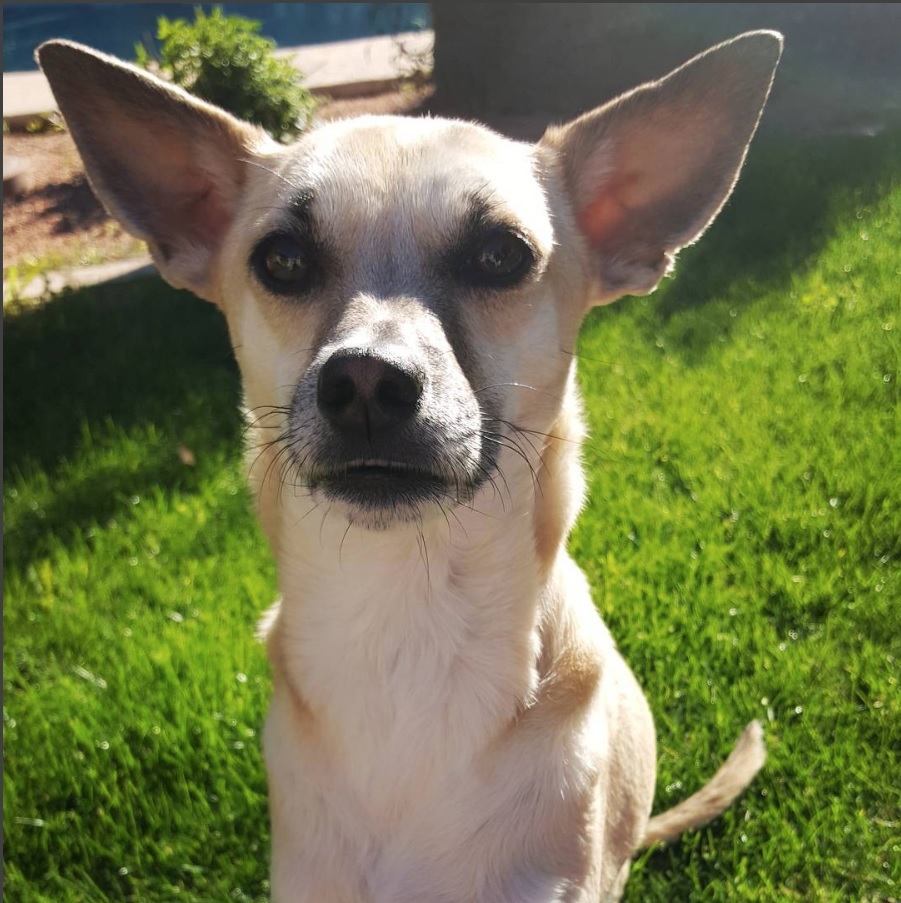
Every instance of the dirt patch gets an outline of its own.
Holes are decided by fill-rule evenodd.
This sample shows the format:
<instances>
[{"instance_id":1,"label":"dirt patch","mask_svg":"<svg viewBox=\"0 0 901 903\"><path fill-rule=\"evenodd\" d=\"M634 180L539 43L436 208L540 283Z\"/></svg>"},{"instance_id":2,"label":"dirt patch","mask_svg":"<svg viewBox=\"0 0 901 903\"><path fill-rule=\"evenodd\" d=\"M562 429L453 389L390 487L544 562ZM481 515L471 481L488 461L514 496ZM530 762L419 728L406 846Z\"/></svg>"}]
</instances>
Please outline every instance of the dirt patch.
<instances>
[{"instance_id":1,"label":"dirt patch","mask_svg":"<svg viewBox=\"0 0 901 903\"><path fill-rule=\"evenodd\" d=\"M323 122L367 114L382 115L415 115L422 112L434 92L434 87L430 84L415 86L411 84L388 92L354 98L334 99L324 103L316 113Z\"/></svg>"},{"instance_id":2,"label":"dirt patch","mask_svg":"<svg viewBox=\"0 0 901 903\"><path fill-rule=\"evenodd\" d=\"M18 197L4 199L3 222L3 267L28 265L36 260L51 268L81 266L134 256L143 252L143 245L127 233L106 213L93 194L71 137L65 131L41 134L8 135L3 138L3 157L14 156L28 162L28 189ZM420 111L432 93L432 86L406 87L366 97L331 100L323 103L318 112L319 119L326 121L369 113L409 115Z\"/></svg>"},{"instance_id":3,"label":"dirt patch","mask_svg":"<svg viewBox=\"0 0 901 903\"><path fill-rule=\"evenodd\" d=\"M140 245L109 218L94 196L88 184L74 144L67 133L4 136L2 152L27 161L29 189L18 198L4 199L3 222L3 267L27 264L30 259L46 259L73 266L128 256L139 251Z\"/></svg>"}]
</instances>

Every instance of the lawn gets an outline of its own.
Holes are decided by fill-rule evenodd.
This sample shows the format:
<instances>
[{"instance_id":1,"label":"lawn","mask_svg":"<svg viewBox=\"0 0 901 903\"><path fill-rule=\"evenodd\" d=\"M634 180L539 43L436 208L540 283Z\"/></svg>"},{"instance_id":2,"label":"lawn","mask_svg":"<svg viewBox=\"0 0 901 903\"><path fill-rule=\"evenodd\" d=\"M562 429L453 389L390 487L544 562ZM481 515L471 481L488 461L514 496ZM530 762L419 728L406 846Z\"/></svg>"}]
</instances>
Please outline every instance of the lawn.
<instances>
[{"instance_id":1,"label":"lawn","mask_svg":"<svg viewBox=\"0 0 901 903\"><path fill-rule=\"evenodd\" d=\"M762 719L770 752L767 766L741 801L713 825L638 859L626 897L632 901L887 900L901 896L901 699L899 695L901 504L898 386L901 325L901 134L757 146L730 207L703 241L683 255L676 277L650 298L625 301L590 316L578 352L592 435L585 454L592 492L571 547L590 577L597 604L649 695L659 733L658 810L684 797L711 775L748 719ZM253 638L254 620L275 596L274 568L252 515L241 472L238 377L221 317L211 307L151 280L70 294L5 316L4 895L5 901L266 900L269 832L259 738L270 685L264 654Z\"/></svg>"}]
</instances>

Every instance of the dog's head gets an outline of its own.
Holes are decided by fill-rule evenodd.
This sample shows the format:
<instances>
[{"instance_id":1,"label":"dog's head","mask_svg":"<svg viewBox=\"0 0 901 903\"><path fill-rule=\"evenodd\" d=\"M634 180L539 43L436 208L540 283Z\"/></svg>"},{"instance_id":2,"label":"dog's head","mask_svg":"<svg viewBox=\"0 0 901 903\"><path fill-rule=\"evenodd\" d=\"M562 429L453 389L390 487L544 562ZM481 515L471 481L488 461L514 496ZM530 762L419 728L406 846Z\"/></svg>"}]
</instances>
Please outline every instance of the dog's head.
<instances>
[{"instance_id":1,"label":"dog's head","mask_svg":"<svg viewBox=\"0 0 901 903\"><path fill-rule=\"evenodd\" d=\"M290 148L275 145L262 132L128 65L69 42L49 42L37 52L98 194L113 215L148 244L164 277L221 306L244 377L249 416L279 438L266 446L271 462L287 463L296 493L336 505L351 523L380 528L423 518L459 503L471 504L485 486L541 466L541 449L572 386L572 354L581 320L591 305L651 291L671 266L676 252L702 234L730 194L766 99L782 43L773 32L754 32L713 48L658 82L648 84L547 134L535 145L513 142L475 124L448 120L369 117L316 127Z\"/></svg>"}]
</instances>

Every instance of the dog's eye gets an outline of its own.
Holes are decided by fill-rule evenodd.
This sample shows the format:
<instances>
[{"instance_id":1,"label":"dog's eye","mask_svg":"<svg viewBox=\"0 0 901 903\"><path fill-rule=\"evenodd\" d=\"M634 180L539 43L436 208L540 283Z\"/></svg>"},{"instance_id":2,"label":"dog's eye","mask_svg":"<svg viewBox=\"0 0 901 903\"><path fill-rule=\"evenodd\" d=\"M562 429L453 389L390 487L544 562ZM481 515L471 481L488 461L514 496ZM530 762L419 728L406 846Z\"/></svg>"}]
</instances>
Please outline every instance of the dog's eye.
<instances>
[{"instance_id":1,"label":"dog's eye","mask_svg":"<svg viewBox=\"0 0 901 903\"><path fill-rule=\"evenodd\" d=\"M501 231L489 235L480 240L470 261L470 272L475 281L486 286L499 287L511 286L523 279L533 263L533 254L528 245L520 238L511 232Z\"/></svg>"},{"instance_id":2,"label":"dog's eye","mask_svg":"<svg viewBox=\"0 0 901 903\"><path fill-rule=\"evenodd\" d=\"M251 264L257 275L267 288L278 293L295 293L306 287L312 275L312 251L302 242L291 235L273 235L263 240L256 248L251 259Z\"/></svg>"},{"instance_id":3,"label":"dog's eye","mask_svg":"<svg viewBox=\"0 0 901 903\"><path fill-rule=\"evenodd\" d=\"M269 276L279 282L294 284L305 281L307 273L307 265L306 254L297 241L289 237L280 236L275 238L268 243L262 260Z\"/></svg>"}]
</instances>

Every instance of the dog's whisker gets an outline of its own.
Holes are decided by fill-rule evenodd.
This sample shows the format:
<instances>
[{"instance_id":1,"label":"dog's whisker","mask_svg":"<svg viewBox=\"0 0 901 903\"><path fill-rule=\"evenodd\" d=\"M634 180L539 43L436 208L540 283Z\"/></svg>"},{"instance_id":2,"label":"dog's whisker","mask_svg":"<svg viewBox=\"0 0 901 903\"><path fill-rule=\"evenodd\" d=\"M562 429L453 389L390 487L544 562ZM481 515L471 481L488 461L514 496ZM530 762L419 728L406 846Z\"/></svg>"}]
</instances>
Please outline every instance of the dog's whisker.
<instances>
[{"instance_id":1,"label":"dog's whisker","mask_svg":"<svg viewBox=\"0 0 901 903\"><path fill-rule=\"evenodd\" d=\"M309 443L291 443L286 448L286 456L280 472L280 484L278 492L279 501L281 501L285 487L289 482L286 475L291 474L290 484L296 498L299 489L308 489L307 485L301 480L306 462L311 452Z\"/></svg>"},{"instance_id":2,"label":"dog's whisker","mask_svg":"<svg viewBox=\"0 0 901 903\"><path fill-rule=\"evenodd\" d=\"M500 388L517 388L532 391L546 396L556 401L563 401L562 396L545 389L523 383L515 382L507 382L503 383L497 383L483 386L473 390L474 394L478 395L479 393L490 390Z\"/></svg>"},{"instance_id":3,"label":"dog's whisker","mask_svg":"<svg viewBox=\"0 0 901 903\"><path fill-rule=\"evenodd\" d=\"M277 414L288 415L290 411L289 407L278 405L259 405L245 411L245 418L260 411L259 417L261 418Z\"/></svg>"},{"instance_id":4,"label":"dog's whisker","mask_svg":"<svg viewBox=\"0 0 901 903\"><path fill-rule=\"evenodd\" d=\"M608 360L594 358L583 355L573 350L569 350L560 348L562 349L558 349L559 353L568 356L573 357L577 359L612 367L616 362Z\"/></svg>"},{"instance_id":5,"label":"dog's whisker","mask_svg":"<svg viewBox=\"0 0 901 903\"><path fill-rule=\"evenodd\" d=\"M287 409L275 406L260 406L245 412L245 425L243 431L245 438L251 431L267 429L276 429L284 427L284 419L286 419L289 413ZM275 417L279 417L279 422L272 424L265 424L264 421ZM253 416L259 411L259 415Z\"/></svg>"},{"instance_id":6,"label":"dog's whisker","mask_svg":"<svg viewBox=\"0 0 901 903\"><path fill-rule=\"evenodd\" d=\"M531 435L555 441L578 446L582 445L580 441L572 438L564 437L551 433L547 433L533 429L523 428L511 423L509 427L519 433Z\"/></svg>"},{"instance_id":7,"label":"dog's whisker","mask_svg":"<svg viewBox=\"0 0 901 903\"><path fill-rule=\"evenodd\" d=\"M479 388L473 390L473 393L477 395L482 392L497 388L521 388L533 391L543 391L531 386L523 383L513 382L500 382L502 383L497 383L480 386Z\"/></svg>"},{"instance_id":8,"label":"dog's whisker","mask_svg":"<svg viewBox=\"0 0 901 903\"><path fill-rule=\"evenodd\" d=\"M323 513L323 515L319 529L319 540L321 548L324 544L323 539L323 534L326 520L331 511L331 505L328 505Z\"/></svg>"},{"instance_id":9,"label":"dog's whisker","mask_svg":"<svg viewBox=\"0 0 901 903\"><path fill-rule=\"evenodd\" d=\"M322 502L317 502L312 506L299 518L291 523L291 529L296 529L299 525L322 506Z\"/></svg>"},{"instance_id":10,"label":"dog's whisker","mask_svg":"<svg viewBox=\"0 0 901 903\"><path fill-rule=\"evenodd\" d=\"M497 446L502 450L508 450L522 458L531 470L531 465L526 456L518 447L512 444L504 437L496 438L485 436L485 440ZM506 490L512 506L513 502L509 484L501 467L498 464L495 469L502 481Z\"/></svg>"},{"instance_id":11,"label":"dog's whisker","mask_svg":"<svg viewBox=\"0 0 901 903\"><path fill-rule=\"evenodd\" d=\"M343 569L343 562L342 558L344 545L348 535L353 525L352 522L349 521L339 544L338 555L338 565L339 569Z\"/></svg>"},{"instance_id":12,"label":"dog's whisker","mask_svg":"<svg viewBox=\"0 0 901 903\"><path fill-rule=\"evenodd\" d=\"M528 466L531 470L535 470L527 454L515 441L514 437L500 433L495 433L484 431L482 434L484 440L492 443L503 449L506 449L518 455Z\"/></svg>"},{"instance_id":13,"label":"dog's whisker","mask_svg":"<svg viewBox=\"0 0 901 903\"><path fill-rule=\"evenodd\" d=\"M477 462L476 467L483 476L486 482L491 484L493 491L501 506L502 511L506 512L507 508L504 499L503 494L501 493L494 475L496 472L502 481L507 492L507 496L512 506L512 495L506 479L501 469L497 466L494 470L494 473L482 464Z\"/></svg>"},{"instance_id":14,"label":"dog's whisker","mask_svg":"<svg viewBox=\"0 0 901 903\"><path fill-rule=\"evenodd\" d=\"M276 438L252 447L251 450L255 450L259 449L259 452L251 463L248 468L248 476L252 475L254 469L261 458L283 441L284 437L280 435ZM261 486L265 485L266 480L268 477L269 468L268 467L261 482ZM271 461L269 466L271 467Z\"/></svg>"},{"instance_id":15,"label":"dog's whisker","mask_svg":"<svg viewBox=\"0 0 901 903\"><path fill-rule=\"evenodd\" d=\"M447 537L449 544L453 539L453 529L450 520L450 516L446 507L439 500L438 507L444 518L448 531L448 537ZM451 507L450 512L455 518L465 538L468 538L468 534L459 518L456 514L453 507ZM453 504L455 500L451 499L451 503Z\"/></svg>"},{"instance_id":16,"label":"dog's whisker","mask_svg":"<svg viewBox=\"0 0 901 903\"><path fill-rule=\"evenodd\" d=\"M277 450L270 460L260 484L260 493L267 486L274 470L278 474L278 485L276 499L281 502L284 480L285 468L290 465L290 459L292 452L292 438L291 431L287 430L273 440L265 444L266 450L277 446ZM253 461L255 465L260 456Z\"/></svg>"},{"instance_id":17,"label":"dog's whisker","mask_svg":"<svg viewBox=\"0 0 901 903\"><path fill-rule=\"evenodd\" d=\"M513 424L505 420L498 420L497 422L507 427L511 434L511 439L521 439L527 443L537 458L541 459L542 450L537 447L529 435L530 431L520 429Z\"/></svg>"},{"instance_id":18,"label":"dog's whisker","mask_svg":"<svg viewBox=\"0 0 901 903\"><path fill-rule=\"evenodd\" d=\"M256 167L274 176L292 189L299 191L305 189L301 184L293 182L283 174L274 169L263 164L260 160L248 157L240 157L240 162Z\"/></svg>"},{"instance_id":19,"label":"dog's whisker","mask_svg":"<svg viewBox=\"0 0 901 903\"><path fill-rule=\"evenodd\" d=\"M421 517L418 513L416 519L417 541L420 553L420 560L423 562L426 574L426 585L427 593L431 595L432 584L431 583L431 571L426 539L423 530Z\"/></svg>"},{"instance_id":20,"label":"dog's whisker","mask_svg":"<svg viewBox=\"0 0 901 903\"><path fill-rule=\"evenodd\" d=\"M540 478L526 451L518 442L514 436L497 433L498 434L483 434L487 440L495 443L499 446L512 452L520 457L526 464L530 473L534 489L543 494L541 486Z\"/></svg>"}]
</instances>

